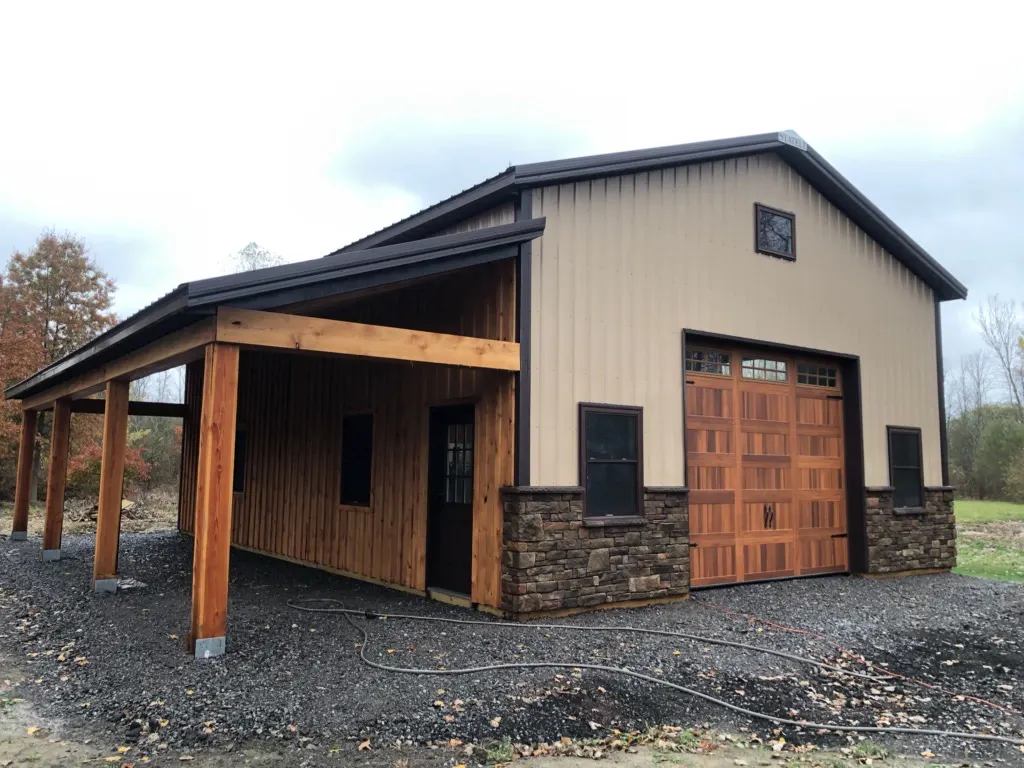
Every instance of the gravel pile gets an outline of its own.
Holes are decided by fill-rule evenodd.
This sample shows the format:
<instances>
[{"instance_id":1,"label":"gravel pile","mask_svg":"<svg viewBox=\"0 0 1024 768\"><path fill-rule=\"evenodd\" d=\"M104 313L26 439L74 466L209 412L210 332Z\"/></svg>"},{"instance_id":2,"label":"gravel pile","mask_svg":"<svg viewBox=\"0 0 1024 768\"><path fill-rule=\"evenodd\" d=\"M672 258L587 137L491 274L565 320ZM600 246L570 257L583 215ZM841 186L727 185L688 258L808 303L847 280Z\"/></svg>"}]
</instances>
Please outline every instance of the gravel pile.
<instances>
[{"instance_id":1,"label":"gravel pile","mask_svg":"<svg viewBox=\"0 0 1024 768\"><path fill-rule=\"evenodd\" d=\"M369 739L374 743L476 742L507 738L520 743L601 736L657 723L745 730L775 739L773 726L641 681L605 673L551 669L426 677L390 674L368 668L358 661L360 635L339 615L301 613L286 605L289 600L333 597L361 610L459 618L487 618L480 614L248 553L232 552L227 656L198 662L185 653L191 590L191 539L173 534L126 534L120 544L120 573L136 583L114 596L91 593L92 537L65 536L63 560L43 565L38 540L0 543L0 652L27 677L18 694L74 729L154 752L267 740L298 747L326 747ZM695 633L798 653L863 671L863 665L843 655L837 644L901 674L921 679L936 689L901 680L873 684L752 652L676 639L647 637L624 632L582 633L501 626L475 627L361 618L371 636L367 654L390 665L426 668L474 666L515 661L565 660L621 666L693 687L745 707L781 716L833 723L886 724L1024 735L1024 717L977 702L972 696L1024 711L1024 586L944 575L880 581L833 577L698 592L691 601L670 606L590 613L556 621L564 625L648 627ZM1024 753L1004 745L908 735L873 739L905 753L1001 758L1024 765ZM847 737L783 729L788 743L840 744ZM824 637L787 632L739 614L811 631Z\"/></svg>"}]
</instances>

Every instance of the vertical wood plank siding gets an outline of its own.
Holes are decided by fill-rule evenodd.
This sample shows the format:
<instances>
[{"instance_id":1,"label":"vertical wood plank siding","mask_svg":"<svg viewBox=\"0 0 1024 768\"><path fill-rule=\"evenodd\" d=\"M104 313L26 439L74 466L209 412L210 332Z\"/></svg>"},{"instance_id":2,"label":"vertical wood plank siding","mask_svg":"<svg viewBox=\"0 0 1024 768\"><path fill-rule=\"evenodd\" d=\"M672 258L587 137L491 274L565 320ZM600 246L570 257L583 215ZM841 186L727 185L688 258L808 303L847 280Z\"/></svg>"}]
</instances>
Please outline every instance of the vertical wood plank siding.
<instances>
[{"instance_id":1,"label":"vertical wood plank siding","mask_svg":"<svg viewBox=\"0 0 1024 768\"><path fill-rule=\"evenodd\" d=\"M576 403L587 400L645 407L645 482L654 485L685 485L680 333L684 328L855 355L861 358L865 479L867 485L888 485L885 427L888 423L922 427L926 484L941 484L933 292L775 155L764 155L537 189L533 195L534 215L547 217L546 231L533 245L532 301L531 480L536 485L568 485L578 483ZM754 249L754 202L795 213L797 259L794 263L756 253Z\"/></svg>"},{"instance_id":2,"label":"vertical wood plank siding","mask_svg":"<svg viewBox=\"0 0 1024 768\"><path fill-rule=\"evenodd\" d=\"M512 483L514 394L511 373L439 366L254 351L242 352L237 427L246 431L245 492L234 495L233 544L417 590L425 590L428 443L429 407L454 402L476 402L477 451L474 482L473 601L495 607L499 606L502 516L498 489ZM514 263L506 261L454 273L432 282L381 294L320 313L343 319L508 340L514 339ZM341 418L350 412L374 414L371 498L369 507L340 505ZM193 419L185 418L180 528L191 532L194 518ZM186 400L190 415L198 410L199 396L190 384L203 378L191 365L186 378Z\"/></svg>"}]
</instances>

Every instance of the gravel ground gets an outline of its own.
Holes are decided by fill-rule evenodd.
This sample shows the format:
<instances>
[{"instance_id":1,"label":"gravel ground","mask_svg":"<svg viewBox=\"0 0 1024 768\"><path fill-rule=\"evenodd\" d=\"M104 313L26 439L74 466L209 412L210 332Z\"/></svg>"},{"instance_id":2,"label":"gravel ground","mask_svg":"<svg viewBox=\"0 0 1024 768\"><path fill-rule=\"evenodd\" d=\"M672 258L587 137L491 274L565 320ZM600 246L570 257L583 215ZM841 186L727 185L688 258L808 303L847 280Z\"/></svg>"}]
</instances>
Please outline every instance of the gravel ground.
<instances>
[{"instance_id":1,"label":"gravel ground","mask_svg":"<svg viewBox=\"0 0 1024 768\"><path fill-rule=\"evenodd\" d=\"M92 537L67 535L60 563L42 564L39 540L0 543L0 654L27 675L17 694L79 735L94 734L155 751L273 742L275 747L324 749L370 739L372 743L485 742L508 737L517 743L598 737L655 723L747 730L775 739L773 727L670 690L609 673L547 669L429 677L390 674L359 663L360 635L339 615L300 613L287 605L288 600L330 597L362 610L441 617L487 619L484 615L252 554L233 551L227 656L196 662L184 650L190 610L191 539L173 534L122 535L120 554L121 575L142 583L112 596L91 593ZM831 577L697 592L692 600L670 606L599 612L557 620L562 625L633 626L690 632L793 652L864 670L833 644L948 692L897 679L877 685L752 652L670 638L645 637L623 632L589 633L501 626L481 627L356 618L370 633L367 655L390 665L425 668L470 666L515 661L565 660L621 666L687 685L751 709L813 721L989 731L1024 737L1024 717L972 700L978 697L1024 711L1024 585L944 575L890 580ZM872 738L899 752L976 759L998 758L1024 766L1024 753L1009 745L914 736ZM782 732L789 743L844 744L847 737L786 727ZM741 614L819 633L823 638L781 630Z\"/></svg>"}]
</instances>

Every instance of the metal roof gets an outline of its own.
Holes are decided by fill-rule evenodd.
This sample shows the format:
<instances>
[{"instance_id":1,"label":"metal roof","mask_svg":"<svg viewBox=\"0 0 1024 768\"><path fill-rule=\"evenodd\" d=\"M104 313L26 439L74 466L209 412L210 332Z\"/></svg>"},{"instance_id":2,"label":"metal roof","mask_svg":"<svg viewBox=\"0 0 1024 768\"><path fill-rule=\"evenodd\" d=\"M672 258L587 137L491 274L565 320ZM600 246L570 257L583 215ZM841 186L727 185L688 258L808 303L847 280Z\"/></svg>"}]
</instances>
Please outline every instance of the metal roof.
<instances>
[{"instance_id":1,"label":"metal roof","mask_svg":"<svg viewBox=\"0 0 1024 768\"><path fill-rule=\"evenodd\" d=\"M826 198L935 291L940 300L966 299L968 289L872 203L818 153L796 134L785 131L648 149L513 166L494 177L346 246L341 252L405 241L419 237L517 196L523 190L544 186L770 152L778 155L804 177Z\"/></svg>"},{"instance_id":2,"label":"metal roof","mask_svg":"<svg viewBox=\"0 0 1024 768\"><path fill-rule=\"evenodd\" d=\"M365 250L336 252L325 257L258 270L185 283L68 355L4 391L6 399L23 399L63 381L78 373L130 352L213 313L221 305L268 310L302 301L384 285L514 256L520 244L536 238L544 230L545 220L540 218L469 232L429 238Z\"/></svg>"}]
</instances>

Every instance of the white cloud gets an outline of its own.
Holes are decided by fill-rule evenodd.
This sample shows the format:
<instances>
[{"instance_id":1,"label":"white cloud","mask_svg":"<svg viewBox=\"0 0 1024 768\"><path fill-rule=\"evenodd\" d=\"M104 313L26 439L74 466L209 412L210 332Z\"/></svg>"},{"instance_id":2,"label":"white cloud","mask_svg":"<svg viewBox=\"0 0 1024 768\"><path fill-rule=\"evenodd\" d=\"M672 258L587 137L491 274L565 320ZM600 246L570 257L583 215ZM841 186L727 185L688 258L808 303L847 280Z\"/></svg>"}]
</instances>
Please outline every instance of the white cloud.
<instances>
[{"instance_id":1,"label":"white cloud","mask_svg":"<svg viewBox=\"0 0 1024 768\"><path fill-rule=\"evenodd\" d=\"M217 273L226 254L254 241L293 260L319 256L432 202L394 185L366 183L338 173L338 159L373 133L401 125L415 138L419 129L457 134L469 124L500 138L526 132L563 149L565 136L575 137L574 153L617 150L787 128L796 129L823 152L855 156L858 148L896 136L923 143L968 142L980 126L1024 99L1024 65L1013 24L997 22L1004 6L973 3L971 13L943 14L932 5L868 2L849 7L798 1L779 4L551 3L348 3L8 4L0 13L0 106L0 220L19 224L0 248L26 247L24 229L51 225L80 232L93 242L96 256L121 283L117 309L129 313L182 281ZM480 179L521 158L497 155L497 167L480 168Z\"/></svg>"}]
</instances>

